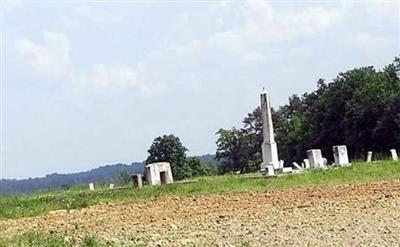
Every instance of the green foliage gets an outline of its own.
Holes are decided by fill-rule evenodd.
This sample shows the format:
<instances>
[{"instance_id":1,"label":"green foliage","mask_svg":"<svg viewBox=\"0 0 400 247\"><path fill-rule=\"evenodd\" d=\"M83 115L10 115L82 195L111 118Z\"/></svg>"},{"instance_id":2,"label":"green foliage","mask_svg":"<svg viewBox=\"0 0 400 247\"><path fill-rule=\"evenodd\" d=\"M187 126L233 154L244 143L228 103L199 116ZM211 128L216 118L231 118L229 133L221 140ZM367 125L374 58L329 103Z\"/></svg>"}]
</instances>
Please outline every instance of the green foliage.
<instances>
[{"instance_id":1,"label":"green foliage","mask_svg":"<svg viewBox=\"0 0 400 247\"><path fill-rule=\"evenodd\" d=\"M77 241L77 240L67 236L56 234L46 234L35 231L30 231L14 236L10 239L6 240L0 240L0 247L95 247L118 246L111 243L103 243L94 237L87 234L82 241Z\"/></svg>"},{"instance_id":2,"label":"green foliage","mask_svg":"<svg viewBox=\"0 0 400 247\"><path fill-rule=\"evenodd\" d=\"M125 186L125 185L129 185L131 183L132 177L131 179L131 174L126 170L122 170L124 171L120 171L120 173L117 178L118 181L120 185Z\"/></svg>"},{"instance_id":3,"label":"green foliage","mask_svg":"<svg viewBox=\"0 0 400 247\"><path fill-rule=\"evenodd\" d=\"M350 167L338 169L319 170L292 175L284 176L272 179L268 179L264 177L259 173L253 174L200 177L189 183L176 183L164 186L146 186L140 189L133 189L130 187L124 187L117 190L109 190L105 188L93 191L83 190L76 190L66 191L62 190L34 195L6 197L0 197L0 219L15 218L27 216L33 216L55 210L87 207L102 202L120 202L146 200L162 197L171 196L187 196L197 194L204 194L226 192L255 191L264 191L269 189L316 185L338 184L360 182L378 181L387 180L400 179L400 162L383 161L369 164L363 163L357 163ZM73 206L67 206L71 202Z\"/></svg>"},{"instance_id":4,"label":"green foliage","mask_svg":"<svg viewBox=\"0 0 400 247\"><path fill-rule=\"evenodd\" d=\"M146 161L146 164L157 162L169 162L171 165L172 172L175 180L180 180L191 177L191 171L186 161L186 153L187 149L181 142L179 138L173 135L166 135L155 138L149 150L148 149L149 156Z\"/></svg>"},{"instance_id":5,"label":"green foliage","mask_svg":"<svg viewBox=\"0 0 400 247\"><path fill-rule=\"evenodd\" d=\"M198 158L194 157L188 157L186 161L191 170L191 176L194 177L210 175L211 173L211 171L209 165L200 161Z\"/></svg>"},{"instance_id":6,"label":"green foliage","mask_svg":"<svg viewBox=\"0 0 400 247\"><path fill-rule=\"evenodd\" d=\"M217 142L217 147L216 158L219 162L219 172L224 173L232 171L239 171L242 173L247 172L251 172L257 170L257 164L251 165L250 161L254 159L254 143L252 138L253 136L247 134L245 130L241 129L241 130L234 128L231 130L220 129L217 133L219 136Z\"/></svg>"},{"instance_id":7,"label":"green foliage","mask_svg":"<svg viewBox=\"0 0 400 247\"><path fill-rule=\"evenodd\" d=\"M365 156L368 150L376 153L387 153L392 148L400 148L400 58L395 58L394 62L385 67L382 71L377 71L372 67L357 68L340 74L331 83L327 83L322 79L317 80L317 89L310 93L306 93L301 96L294 95L289 98L289 103L272 112L276 138L280 157L288 163L295 161L300 162L306 157L306 150L313 148L322 149L323 155L333 161L332 146L337 145L347 145L350 157L354 159ZM262 125L260 108L258 107L243 120L244 128L240 130L235 129L229 130L221 130L217 132L219 136L217 142L217 158L222 161L221 172L240 170L244 172L254 170L261 161Z\"/></svg>"},{"instance_id":8,"label":"green foliage","mask_svg":"<svg viewBox=\"0 0 400 247\"><path fill-rule=\"evenodd\" d=\"M301 100L305 107L297 113L303 117L303 122L306 127L298 143L303 147L296 155L296 159L301 156L299 152L303 152L308 148L320 147L325 155L332 154L332 146L340 144L347 144L351 157L360 157L370 150L377 152L388 152L389 148L400 147L398 125L396 120L400 110L396 103L400 95L400 82L398 77L393 74L400 73L398 59L393 63L380 72L371 67L355 69L342 73L332 82L328 84L322 84L318 90L309 95L303 95ZM391 133L393 138L389 138L384 132ZM309 107L310 102L315 107ZM327 157L332 159L331 155Z\"/></svg>"}]
</instances>

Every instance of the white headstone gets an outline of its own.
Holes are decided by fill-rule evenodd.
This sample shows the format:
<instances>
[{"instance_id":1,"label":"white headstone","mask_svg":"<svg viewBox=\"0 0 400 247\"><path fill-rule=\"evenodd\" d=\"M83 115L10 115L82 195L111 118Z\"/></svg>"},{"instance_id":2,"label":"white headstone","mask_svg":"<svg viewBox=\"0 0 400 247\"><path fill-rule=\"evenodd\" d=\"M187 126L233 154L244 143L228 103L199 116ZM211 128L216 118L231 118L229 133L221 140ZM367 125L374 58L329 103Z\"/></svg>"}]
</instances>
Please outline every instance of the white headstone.
<instances>
[{"instance_id":1,"label":"white headstone","mask_svg":"<svg viewBox=\"0 0 400 247\"><path fill-rule=\"evenodd\" d=\"M305 169L309 169L310 168L310 164L309 159L304 159L303 161L305 165Z\"/></svg>"},{"instance_id":2,"label":"white headstone","mask_svg":"<svg viewBox=\"0 0 400 247\"><path fill-rule=\"evenodd\" d=\"M333 146L334 159L335 165L340 166L350 165L349 164L349 162L347 149L346 145L336 145L338 146Z\"/></svg>"},{"instance_id":3,"label":"white headstone","mask_svg":"<svg viewBox=\"0 0 400 247\"><path fill-rule=\"evenodd\" d=\"M114 189L114 184L112 183L109 184L109 189Z\"/></svg>"},{"instance_id":4,"label":"white headstone","mask_svg":"<svg viewBox=\"0 0 400 247\"><path fill-rule=\"evenodd\" d=\"M372 162L372 158L373 152L372 151L368 151L367 158L366 162L368 163Z\"/></svg>"},{"instance_id":5,"label":"white headstone","mask_svg":"<svg viewBox=\"0 0 400 247\"><path fill-rule=\"evenodd\" d=\"M280 160L279 163L279 169L282 169L284 166L284 160Z\"/></svg>"},{"instance_id":6,"label":"white headstone","mask_svg":"<svg viewBox=\"0 0 400 247\"><path fill-rule=\"evenodd\" d=\"M94 183L89 183L89 190L93 191L94 189Z\"/></svg>"},{"instance_id":7,"label":"white headstone","mask_svg":"<svg viewBox=\"0 0 400 247\"><path fill-rule=\"evenodd\" d=\"M274 138L274 134L272 118L271 109L271 102L269 94L264 89L260 95L261 101L261 111L262 115L263 133L262 153L263 161L260 167L261 171L264 171L268 165L272 163L274 169L281 169L278 157L278 152L277 145Z\"/></svg>"},{"instance_id":8,"label":"white headstone","mask_svg":"<svg viewBox=\"0 0 400 247\"><path fill-rule=\"evenodd\" d=\"M312 150L308 150L307 153L308 159L310 164L310 168L314 169L315 168L323 168L324 166L324 162L321 151L320 149L310 149Z\"/></svg>"},{"instance_id":9,"label":"white headstone","mask_svg":"<svg viewBox=\"0 0 400 247\"><path fill-rule=\"evenodd\" d=\"M396 150L397 149L392 149L390 150L392 158L394 161L398 161L398 156Z\"/></svg>"}]
</instances>

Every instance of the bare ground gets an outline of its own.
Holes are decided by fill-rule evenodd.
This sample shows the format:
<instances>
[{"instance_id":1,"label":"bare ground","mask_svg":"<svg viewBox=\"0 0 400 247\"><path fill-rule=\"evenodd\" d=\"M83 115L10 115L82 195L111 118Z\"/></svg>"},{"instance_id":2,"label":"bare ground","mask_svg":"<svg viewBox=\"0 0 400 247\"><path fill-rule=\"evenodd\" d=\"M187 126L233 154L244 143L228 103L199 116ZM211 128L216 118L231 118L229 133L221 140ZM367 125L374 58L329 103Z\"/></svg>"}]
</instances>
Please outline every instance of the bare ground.
<instances>
[{"instance_id":1,"label":"bare ground","mask_svg":"<svg viewBox=\"0 0 400 247\"><path fill-rule=\"evenodd\" d=\"M121 243L144 243L150 246L400 246L400 181L398 181L310 188L288 189L262 192L228 193L213 195L169 198L118 204L101 204L80 210L58 211L35 217L0 221L0 238L6 238L30 230L38 230L47 233L67 234L66 242L70 238L81 239L88 233L106 242Z\"/></svg>"}]
</instances>

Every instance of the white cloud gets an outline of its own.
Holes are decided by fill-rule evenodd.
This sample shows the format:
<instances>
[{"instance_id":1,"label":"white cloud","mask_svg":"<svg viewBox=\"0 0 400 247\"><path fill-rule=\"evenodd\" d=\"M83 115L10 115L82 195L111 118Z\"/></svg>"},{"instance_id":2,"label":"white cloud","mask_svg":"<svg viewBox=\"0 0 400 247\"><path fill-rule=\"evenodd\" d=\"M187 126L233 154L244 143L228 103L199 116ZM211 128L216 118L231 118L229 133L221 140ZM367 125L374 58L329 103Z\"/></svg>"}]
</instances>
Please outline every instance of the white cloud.
<instances>
[{"instance_id":1,"label":"white cloud","mask_svg":"<svg viewBox=\"0 0 400 247\"><path fill-rule=\"evenodd\" d=\"M71 81L75 82L80 89L95 89L100 91L109 89L110 88L131 88L138 89L141 93L149 94L151 90L148 85L142 83L138 81L138 71L134 67L124 66L109 66L98 64L92 67L90 71L83 73L74 74L74 79Z\"/></svg>"},{"instance_id":2,"label":"white cloud","mask_svg":"<svg viewBox=\"0 0 400 247\"><path fill-rule=\"evenodd\" d=\"M288 9L277 10L270 4L266 2L247 2L243 6L234 4L222 6L229 10L230 16L225 9L221 9L222 16L213 16L220 27L227 27L224 29L209 27L214 31L203 36L193 35L192 31L187 33L191 38L183 44L171 45L151 53L141 61L141 72L138 76L138 80L145 80L153 82L159 85L184 81L194 83L200 82L196 76L203 76L195 73L205 60L233 63L262 63L267 59L265 52L270 45L278 45L282 42L292 41L303 36L317 35L328 30L341 18L336 9L332 10L320 7L309 7L301 9ZM197 23L196 19L190 18L205 18L201 15L182 13L186 23ZM233 12L234 17L232 21Z\"/></svg>"},{"instance_id":3,"label":"white cloud","mask_svg":"<svg viewBox=\"0 0 400 247\"><path fill-rule=\"evenodd\" d=\"M163 48L152 51L135 65L107 65L100 62L91 66L90 70L82 71L73 67L69 54L70 50L66 34L45 32L44 45L38 45L29 40L19 41L18 48L23 57L28 57L31 65L42 74L52 74L57 73L72 81L76 87L83 90L87 89L106 90L110 88L131 88L136 89L143 93L158 91L175 86L184 86L188 88L197 89L200 85L205 61L212 61L218 63L262 63L268 58L265 54L268 46L292 40L302 36L315 35L332 27L339 18L337 11L314 6L298 9L284 8L280 9L266 2L245 2L242 6L235 3L226 3L218 7L219 16L212 7L200 14L181 13L185 23L180 29L191 30L187 33L188 37L179 37L186 42L182 43L177 40ZM218 23L218 27L209 27L211 32L207 32L207 27L201 28L200 35L192 34L198 29L191 29L190 23L199 23L199 19L204 20L204 15L210 14L210 23ZM77 16L84 16L94 22L105 21L96 15L91 7L84 6L76 9Z\"/></svg>"},{"instance_id":4,"label":"white cloud","mask_svg":"<svg viewBox=\"0 0 400 247\"><path fill-rule=\"evenodd\" d=\"M64 14L59 17L59 22L61 26L67 29L74 29L74 30L78 28L87 27L94 24L101 24L120 23L123 21L123 17L120 15L111 14L110 12L102 10L101 11L93 6L89 5L77 5L69 15Z\"/></svg>"},{"instance_id":5,"label":"white cloud","mask_svg":"<svg viewBox=\"0 0 400 247\"><path fill-rule=\"evenodd\" d=\"M90 70L86 71L81 71L73 67L73 62L70 55L71 51L69 42L67 37L64 33L44 31L42 44L38 44L28 39L21 39L16 42L16 50L21 59L25 61L37 72L46 77L56 78L59 82L70 83L82 90L88 89L90 90L94 89L98 91L106 90L113 87L132 88L137 89L141 92L146 93L150 93L150 88L146 85L138 81L138 69L133 66L118 65L108 66L101 64L96 64L92 65Z\"/></svg>"},{"instance_id":6,"label":"white cloud","mask_svg":"<svg viewBox=\"0 0 400 247\"><path fill-rule=\"evenodd\" d=\"M379 36L375 36L367 32L358 32L360 33L356 33L353 39L353 41L357 47L361 49L366 52L377 52L378 50L385 49L385 47L387 47L389 42L386 38Z\"/></svg>"},{"instance_id":7,"label":"white cloud","mask_svg":"<svg viewBox=\"0 0 400 247\"><path fill-rule=\"evenodd\" d=\"M207 66L211 63L222 64L233 67L237 64L260 64L284 56L301 39L315 40L322 36L322 41L336 36L351 37L350 41L343 38L347 44L355 44L362 49L371 50L384 47L386 40L372 33L360 32L354 35L351 25L343 23L350 23L354 17L354 11L360 11L359 6L337 5L297 5L293 6L273 4L259 1L249 1L242 4L225 2L215 10L214 6L207 9L202 8L199 13L184 12L177 20L183 23L174 31L182 36L177 37L173 34L166 46L154 50L145 56L138 63L130 65L123 64L108 65L101 61L89 66L90 70L84 71L74 68L70 55L70 49L67 37L61 33L55 33L45 32L43 45L39 45L27 39L19 41L17 47L21 56L25 58L35 69L43 74L53 75L57 74L69 79L79 88L105 90L112 88L128 88L135 89L142 93L157 92L172 86L183 86L191 88L201 88L202 79ZM80 16L84 16L94 22L105 21L96 15L91 7L78 7L76 11ZM206 18L209 25L200 25ZM206 73L214 73L211 69ZM217 23L215 27L210 24Z\"/></svg>"},{"instance_id":8,"label":"white cloud","mask_svg":"<svg viewBox=\"0 0 400 247\"><path fill-rule=\"evenodd\" d=\"M20 57L28 62L33 68L39 72L44 75L55 76L64 76L70 73L71 68L70 47L66 35L62 33L49 32L45 31L43 34L43 44L36 44L28 39L21 39L16 42L16 48L18 53Z\"/></svg>"}]
</instances>

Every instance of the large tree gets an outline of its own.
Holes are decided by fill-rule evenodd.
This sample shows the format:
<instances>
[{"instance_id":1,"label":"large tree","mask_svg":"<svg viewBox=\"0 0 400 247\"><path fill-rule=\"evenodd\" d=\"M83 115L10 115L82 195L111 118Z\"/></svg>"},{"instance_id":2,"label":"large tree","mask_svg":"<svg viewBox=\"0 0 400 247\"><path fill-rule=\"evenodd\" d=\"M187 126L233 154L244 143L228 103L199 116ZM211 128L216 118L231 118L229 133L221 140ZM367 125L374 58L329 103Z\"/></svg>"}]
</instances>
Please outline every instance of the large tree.
<instances>
[{"instance_id":1,"label":"large tree","mask_svg":"<svg viewBox=\"0 0 400 247\"><path fill-rule=\"evenodd\" d=\"M217 133L219 136L217 142L217 147L216 158L219 162L219 172L224 173L232 171L249 172L257 170L259 165L255 162L254 155L255 143L252 142L251 137L247 134L245 130L234 128L231 130L220 129Z\"/></svg>"},{"instance_id":2,"label":"large tree","mask_svg":"<svg viewBox=\"0 0 400 247\"><path fill-rule=\"evenodd\" d=\"M191 170L191 175L192 177L205 176L211 174L210 168L209 165L204 162L202 162L199 158L195 157L188 157L187 160L188 165Z\"/></svg>"},{"instance_id":3,"label":"large tree","mask_svg":"<svg viewBox=\"0 0 400 247\"><path fill-rule=\"evenodd\" d=\"M170 162L173 175L175 180L180 180L191 177L191 170L186 159L186 153L188 150L181 142L179 138L173 135L164 135L154 139L153 143L148 151L149 155L146 161L146 164L157 162Z\"/></svg>"}]
</instances>

